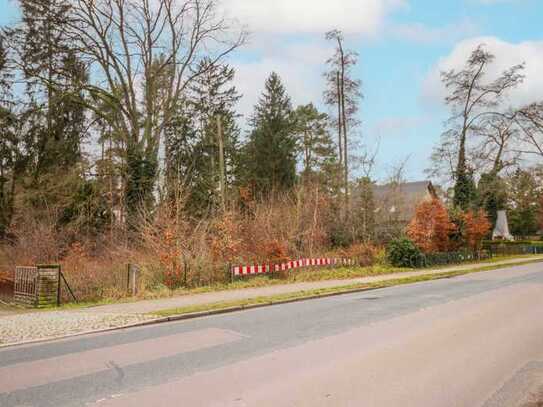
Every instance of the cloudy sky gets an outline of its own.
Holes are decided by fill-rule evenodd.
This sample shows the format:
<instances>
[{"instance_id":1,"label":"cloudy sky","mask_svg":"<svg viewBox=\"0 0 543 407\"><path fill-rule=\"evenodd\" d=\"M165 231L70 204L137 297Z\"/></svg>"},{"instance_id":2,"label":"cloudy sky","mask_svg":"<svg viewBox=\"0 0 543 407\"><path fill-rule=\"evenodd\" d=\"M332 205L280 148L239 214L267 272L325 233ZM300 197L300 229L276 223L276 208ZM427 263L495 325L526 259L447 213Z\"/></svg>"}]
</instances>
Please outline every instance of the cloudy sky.
<instances>
[{"instance_id":1,"label":"cloudy sky","mask_svg":"<svg viewBox=\"0 0 543 407\"><path fill-rule=\"evenodd\" d=\"M379 143L378 165L375 176L383 180L393 165L409 156L406 175L413 180L423 178L432 147L439 139L447 113L443 103L444 92L439 81L439 71L461 66L473 48L482 42L497 56L492 72L497 73L511 65L526 62L526 82L513 93L511 104L520 104L543 98L543 0L222 0L226 12L248 27L251 35L249 44L232 56L229 62L237 69L237 84L244 96L240 106L241 113L249 115L268 74L274 70L282 77L295 104L314 102L322 106L324 60L332 53L331 45L324 41L324 33L331 28L340 28L346 35L346 45L360 54L360 64L355 73L363 82L364 99L360 115L361 125L360 138L371 150ZM13 20L16 16L11 0L1 0L0 24Z\"/></svg>"}]
</instances>

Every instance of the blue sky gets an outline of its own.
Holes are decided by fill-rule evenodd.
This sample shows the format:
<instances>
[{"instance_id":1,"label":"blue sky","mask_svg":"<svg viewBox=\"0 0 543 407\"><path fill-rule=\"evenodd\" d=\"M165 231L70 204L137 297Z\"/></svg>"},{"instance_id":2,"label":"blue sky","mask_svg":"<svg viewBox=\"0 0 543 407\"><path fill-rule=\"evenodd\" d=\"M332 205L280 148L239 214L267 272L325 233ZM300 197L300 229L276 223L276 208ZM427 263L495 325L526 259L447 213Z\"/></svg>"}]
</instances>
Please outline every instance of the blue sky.
<instances>
[{"instance_id":1,"label":"blue sky","mask_svg":"<svg viewBox=\"0 0 543 407\"><path fill-rule=\"evenodd\" d=\"M447 114L439 81L439 70L460 67L468 54L479 43L485 43L490 51L496 54L495 74L510 65L522 62L527 63L526 80L522 87L512 95L511 104L520 104L543 98L543 53L543 0L334 0L223 0L225 11L251 30L250 43L231 57L229 62L237 69L237 84L244 96L239 109L247 116L262 89L264 80L273 69L282 77L295 104L314 102L322 107L322 74L327 56L332 52L331 45L324 41L324 32L335 26L345 32L347 46L360 54L360 63L354 75L363 80L364 98L360 115L363 124L359 132L360 141L373 150L379 141L378 162L373 176L381 180L385 179L393 166L408 156L406 177L413 180L423 178L432 147L439 139ZM16 20L16 4L10 0L0 0L0 24Z\"/></svg>"}]
</instances>

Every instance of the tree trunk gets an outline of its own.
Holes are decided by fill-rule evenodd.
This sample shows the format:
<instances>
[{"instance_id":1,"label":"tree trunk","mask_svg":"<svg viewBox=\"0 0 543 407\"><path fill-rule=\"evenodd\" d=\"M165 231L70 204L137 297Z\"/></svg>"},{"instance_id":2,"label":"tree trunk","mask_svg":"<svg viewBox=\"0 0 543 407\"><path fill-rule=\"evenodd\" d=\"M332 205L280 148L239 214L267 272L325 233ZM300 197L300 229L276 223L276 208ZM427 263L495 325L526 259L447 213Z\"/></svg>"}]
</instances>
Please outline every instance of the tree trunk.
<instances>
[{"instance_id":1,"label":"tree trunk","mask_svg":"<svg viewBox=\"0 0 543 407\"><path fill-rule=\"evenodd\" d=\"M343 153L342 142L343 144L342 135L342 121L341 98L341 94L340 75L339 70L336 74L337 95L338 113L338 137L339 159L339 163L341 167L343 160Z\"/></svg>"},{"instance_id":2,"label":"tree trunk","mask_svg":"<svg viewBox=\"0 0 543 407\"><path fill-rule=\"evenodd\" d=\"M221 204L221 208L223 212L226 210L226 195L225 174L224 151L224 144L222 124L222 119L221 115L217 115L217 131L219 151L219 185Z\"/></svg>"}]
</instances>

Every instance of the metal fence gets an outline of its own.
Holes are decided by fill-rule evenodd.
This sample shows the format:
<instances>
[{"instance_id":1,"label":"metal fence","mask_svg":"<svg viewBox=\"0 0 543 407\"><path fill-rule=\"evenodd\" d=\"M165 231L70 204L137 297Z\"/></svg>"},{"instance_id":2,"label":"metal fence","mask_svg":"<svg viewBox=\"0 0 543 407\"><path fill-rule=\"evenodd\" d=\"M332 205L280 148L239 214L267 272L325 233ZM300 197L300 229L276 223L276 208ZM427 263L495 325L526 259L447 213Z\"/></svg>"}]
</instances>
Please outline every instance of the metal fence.
<instances>
[{"instance_id":1,"label":"metal fence","mask_svg":"<svg viewBox=\"0 0 543 407\"><path fill-rule=\"evenodd\" d=\"M485 250L477 252L465 251L422 254L411 257L411 267L416 268L423 268L437 266L458 264L483 260L491 258L491 254Z\"/></svg>"},{"instance_id":2,"label":"metal fence","mask_svg":"<svg viewBox=\"0 0 543 407\"><path fill-rule=\"evenodd\" d=\"M416 268L423 268L437 266L458 264L483 260L499 257L518 255L534 255L543 254L543 245L494 245L489 246L482 250L477 252L467 251L450 252L426 254L420 254L411 258L411 267Z\"/></svg>"},{"instance_id":3,"label":"metal fence","mask_svg":"<svg viewBox=\"0 0 543 407\"><path fill-rule=\"evenodd\" d=\"M14 299L16 303L32 306L36 304L37 300L38 286L38 267L17 267L15 272L14 289Z\"/></svg>"},{"instance_id":4,"label":"metal fence","mask_svg":"<svg viewBox=\"0 0 543 407\"><path fill-rule=\"evenodd\" d=\"M543 254L543 245L491 245L486 248L490 253L494 257L500 256L523 255L527 255L531 254L535 255L539 254Z\"/></svg>"}]
</instances>

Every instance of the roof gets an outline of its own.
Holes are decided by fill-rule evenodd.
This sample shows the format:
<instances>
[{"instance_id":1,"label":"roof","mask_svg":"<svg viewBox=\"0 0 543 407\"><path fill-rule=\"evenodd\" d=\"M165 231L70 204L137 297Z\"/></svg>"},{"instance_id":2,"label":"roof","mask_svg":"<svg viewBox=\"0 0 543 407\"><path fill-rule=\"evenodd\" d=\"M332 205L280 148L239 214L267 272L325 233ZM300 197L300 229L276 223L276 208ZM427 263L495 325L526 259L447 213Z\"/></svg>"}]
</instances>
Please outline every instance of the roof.
<instances>
[{"instance_id":1,"label":"roof","mask_svg":"<svg viewBox=\"0 0 543 407\"><path fill-rule=\"evenodd\" d=\"M376 199L380 197L384 197L388 195L396 192L401 194L407 197L422 197L426 196L429 192L429 188L432 184L431 181L418 181L416 182L409 182L397 184L393 183L382 185L375 185L373 189L374 195Z\"/></svg>"},{"instance_id":2,"label":"roof","mask_svg":"<svg viewBox=\"0 0 543 407\"><path fill-rule=\"evenodd\" d=\"M383 185L375 185L373 189L374 198L377 212L381 212L382 216L389 216L386 214L394 214L399 221L408 222L414 216L417 206L422 200L430 198L434 193L437 197L441 195L441 187L433 185L431 181L419 181L415 182L409 182L397 184L392 183Z\"/></svg>"}]
</instances>

